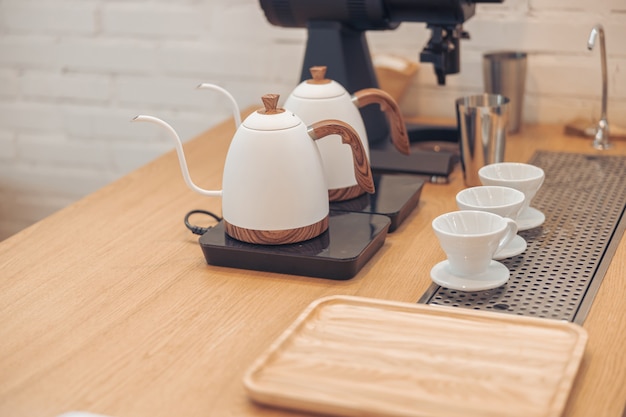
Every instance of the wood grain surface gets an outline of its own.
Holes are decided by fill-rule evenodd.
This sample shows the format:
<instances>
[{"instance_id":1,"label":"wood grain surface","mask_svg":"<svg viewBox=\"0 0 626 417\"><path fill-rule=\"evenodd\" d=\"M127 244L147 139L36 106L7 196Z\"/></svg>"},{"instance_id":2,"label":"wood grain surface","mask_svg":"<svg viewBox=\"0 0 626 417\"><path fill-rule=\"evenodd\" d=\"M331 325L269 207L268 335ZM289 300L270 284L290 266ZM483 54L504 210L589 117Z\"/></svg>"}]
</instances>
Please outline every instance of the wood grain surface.
<instances>
[{"instance_id":1,"label":"wood grain surface","mask_svg":"<svg viewBox=\"0 0 626 417\"><path fill-rule=\"evenodd\" d=\"M391 140L395 148L401 153L408 155L410 152L410 146L408 134L405 121L399 106L390 94L380 89L369 88L357 91L354 95L356 97L359 107L363 107L372 104L379 104L381 109L385 114L389 123Z\"/></svg>"},{"instance_id":2,"label":"wood grain surface","mask_svg":"<svg viewBox=\"0 0 626 417\"><path fill-rule=\"evenodd\" d=\"M357 184L357 185L332 189L328 189L329 201L333 202L337 202L350 200L365 194L365 190L361 186Z\"/></svg>"},{"instance_id":3,"label":"wood grain surface","mask_svg":"<svg viewBox=\"0 0 626 417\"><path fill-rule=\"evenodd\" d=\"M311 124L310 129L314 135L314 139L319 139L329 135L337 134L341 137L342 143L350 146L352 151L354 167L354 172L357 183L366 193L375 193L374 183L368 159L362 143L356 131L351 126L344 122L339 120L326 120Z\"/></svg>"},{"instance_id":4,"label":"wood grain surface","mask_svg":"<svg viewBox=\"0 0 626 417\"><path fill-rule=\"evenodd\" d=\"M328 84L332 82L332 80L326 78L327 66L314 66L309 69L312 78L305 81L310 84Z\"/></svg>"},{"instance_id":5,"label":"wood grain surface","mask_svg":"<svg viewBox=\"0 0 626 417\"><path fill-rule=\"evenodd\" d=\"M328 215L321 220L313 224L293 229L277 230L257 230L244 228L233 225L224 220L224 227L227 234L232 237L238 240L254 244L269 245L276 245L297 243L317 237L328 229L329 222Z\"/></svg>"},{"instance_id":6,"label":"wood grain surface","mask_svg":"<svg viewBox=\"0 0 626 417\"><path fill-rule=\"evenodd\" d=\"M52 417L70 410L83 410L115 417L293 416L298 414L256 404L248 399L243 382L244 373L314 299L333 295L355 295L393 301L415 303L431 285L429 270L445 257L429 224L435 216L455 209L454 195L465 186L458 166L447 184L425 184L418 206L386 240L383 246L352 280L338 281L211 266L207 265L196 237L182 225L186 212L201 208L220 214L221 199L200 196L185 187L175 152L171 152L7 239L0 243L0 417ZM626 240L623 236L583 326L590 337L563 415L569 417L622 417L626 400L626 284ZM506 156L509 161L528 161L536 149L626 156L626 142L616 140L614 149L604 152L594 150L589 139L563 136L563 126L523 126L521 133L508 137ZM232 119L184 144L192 176L205 188L220 189L225 155L235 130ZM140 133L129 124L129 136Z\"/></svg>"},{"instance_id":7,"label":"wood grain surface","mask_svg":"<svg viewBox=\"0 0 626 417\"><path fill-rule=\"evenodd\" d=\"M354 417L360 416L503 417L560 417L584 351L587 335L582 327L566 322L480 312L464 309L382 301L365 298L340 296L315 301L251 368L244 379L250 396L261 403L298 410Z\"/></svg>"}]
</instances>

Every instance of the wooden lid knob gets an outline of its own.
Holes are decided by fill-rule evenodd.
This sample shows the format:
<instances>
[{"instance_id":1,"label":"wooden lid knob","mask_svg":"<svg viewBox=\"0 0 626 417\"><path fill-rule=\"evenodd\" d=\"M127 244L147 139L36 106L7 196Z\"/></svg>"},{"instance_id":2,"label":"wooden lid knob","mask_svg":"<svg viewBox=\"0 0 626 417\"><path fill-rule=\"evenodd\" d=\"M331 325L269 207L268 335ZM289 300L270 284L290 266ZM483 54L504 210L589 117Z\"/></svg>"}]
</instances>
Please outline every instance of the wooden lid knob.
<instances>
[{"instance_id":1,"label":"wooden lid knob","mask_svg":"<svg viewBox=\"0 0 626 417\"><path fill-rule=\"evenodd\" d=\"M312 79L311 79L306 82L313 84L325 84L330 82L331 80L325 78L327 70L327 66L314 66L310 68L310 72L312 76Z\"/></svg>"},{"instance_id":2,"label":"wooden lid knob","mask_svg":"<svg viewBox=\"0 0 626 417\"><path fill-rule=\"evenodd\" d=\"M276 114L284 112L284 109L278 108L279 94L267 94L261 97L264 105L264 109L259 110L260 113L265 114Z\"/></svg>"}]
</instances>

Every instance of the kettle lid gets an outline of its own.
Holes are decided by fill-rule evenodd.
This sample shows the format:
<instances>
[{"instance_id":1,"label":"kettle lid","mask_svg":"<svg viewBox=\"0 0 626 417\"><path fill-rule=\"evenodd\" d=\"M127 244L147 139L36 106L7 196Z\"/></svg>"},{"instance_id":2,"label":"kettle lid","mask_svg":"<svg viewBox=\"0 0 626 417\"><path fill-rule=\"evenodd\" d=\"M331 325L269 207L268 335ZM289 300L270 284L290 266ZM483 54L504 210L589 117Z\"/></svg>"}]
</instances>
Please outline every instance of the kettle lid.
<instances>
[{"instance_id":1,"label":"kettle lid","mask_svg":"<svg viewBox=\"0 0 626 417\"><path fill-rule=\"evenodd\" d=\"M332 98L348 94L346 89L339 83L333 80L325 78L327 67L325 66L312 66L310 71L312 78L302 82L293 90L292 95L300 98L311 99L317 99Z\"/></svg>"},{"instance_id":2,"label":"kettle lid","mask_svg":"<svg viewBox=\"0 0 626 417\"><path fill-rule=\"evenodd\" d=\"M267 94L262 97L264 108L258 110L249 115L243 122L243 126L253 130L259 130L268 131L288 129L303 123L300 118L293 113L277 106L279 98L279 94Z\"/></svg>"}]
</instances>

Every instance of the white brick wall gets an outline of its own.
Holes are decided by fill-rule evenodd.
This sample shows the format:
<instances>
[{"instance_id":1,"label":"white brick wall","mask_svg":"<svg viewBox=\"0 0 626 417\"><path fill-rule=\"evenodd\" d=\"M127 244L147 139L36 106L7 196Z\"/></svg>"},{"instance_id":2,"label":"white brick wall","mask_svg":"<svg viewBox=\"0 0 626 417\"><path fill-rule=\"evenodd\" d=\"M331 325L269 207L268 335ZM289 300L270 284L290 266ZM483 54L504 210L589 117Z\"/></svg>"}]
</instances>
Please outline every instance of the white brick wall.
<instances>
[{"instance_id":1,"label":"white brick wall","mask_svg":"<svg viewBox=\"0 0 626 417\"><path fill-rule=\"evenodd\" d=\"M144 113L162 117L174 124L185 141L231 115L226 101L210 92L194 90L199 82L217 82L232 92L242 107L257 103L260 95L269 91L287 95L298 80L306 36L303 29L283 29L268 25L256 0L0 0L0 240L172 149L172 145L159 129L128 123L135 114ZM525 122L562 123L577 116L591 117L600 113L600 48L590 52L585 47L590 28L599 21L606 27L609 64L609 122L626 127L626 19L626 0L507 0L502 4L479 4L476 15L465 26L473 38L462 43L462 73L448 78L446 87L437 87L431 66L423 65L401 106L408 115L453 116L453 101L457 96L482 91L481 54L490 49L522 49L529 53ZM403 24L397 30L367 33L372 52L396 53L415 59L429 36L423 24Z\"/></svg>"}]
</instances>

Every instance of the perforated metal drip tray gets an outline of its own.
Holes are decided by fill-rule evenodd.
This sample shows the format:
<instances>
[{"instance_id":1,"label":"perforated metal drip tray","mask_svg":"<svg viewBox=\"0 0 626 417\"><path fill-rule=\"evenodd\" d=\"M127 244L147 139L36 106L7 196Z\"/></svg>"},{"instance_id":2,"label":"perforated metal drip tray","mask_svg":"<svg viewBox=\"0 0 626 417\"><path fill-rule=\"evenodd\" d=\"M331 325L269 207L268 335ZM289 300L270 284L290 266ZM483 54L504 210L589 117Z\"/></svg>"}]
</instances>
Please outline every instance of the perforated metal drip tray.
<instances>
[{"instance_id":1,"label":"perforated metal drip tray","mask_svg":"<svg viewBox=\"0 0 626 417\"><path fill-rule=\"evenodd\" d=\"M542 151L535 154L530 162L544 169L546 175L544 184L530 204L545 213L546 219L542 226L518 233L527 240L528 248L521 255L501 261L509 268L511 275L508 283L497 289L474 292L462 292L441 287L433 284L418 302L570 321L582 323L586 316L626 226L625 214L626 198L626 157L616 156L547 152Z\"/></svg>"}]
</instances>

